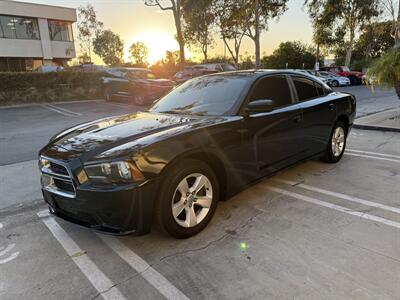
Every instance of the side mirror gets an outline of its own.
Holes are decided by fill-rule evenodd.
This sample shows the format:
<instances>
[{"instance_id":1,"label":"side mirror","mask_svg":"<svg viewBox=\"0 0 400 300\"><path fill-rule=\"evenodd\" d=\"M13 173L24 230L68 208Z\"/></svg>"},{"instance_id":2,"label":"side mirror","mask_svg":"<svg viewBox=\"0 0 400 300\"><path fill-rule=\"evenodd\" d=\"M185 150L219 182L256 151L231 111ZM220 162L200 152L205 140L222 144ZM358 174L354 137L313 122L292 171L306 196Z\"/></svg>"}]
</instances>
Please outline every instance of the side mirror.
<instances>
[{"instance_id":1,"label":"side mirror","mask_svg":"<svg viewBox=\"0 0 400 300\"><path fill-rule=\"evenodd\" d=\"M261 99L259 100L253 101L249 103L248 104L246 110L247 113L254 113L271 112L273 109L273 100Z\"/></svg>"}]
</instances>

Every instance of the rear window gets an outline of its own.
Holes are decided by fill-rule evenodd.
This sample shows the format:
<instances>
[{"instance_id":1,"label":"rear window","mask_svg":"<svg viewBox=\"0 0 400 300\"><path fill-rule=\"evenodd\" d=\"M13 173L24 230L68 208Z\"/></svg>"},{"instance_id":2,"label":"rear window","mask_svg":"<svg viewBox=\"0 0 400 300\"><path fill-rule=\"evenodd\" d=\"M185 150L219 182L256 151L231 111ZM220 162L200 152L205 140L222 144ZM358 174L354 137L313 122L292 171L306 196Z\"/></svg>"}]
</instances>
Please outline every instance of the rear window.
<instances>
[{"instance_id":1,"label":"rear window","mask_svg":"<svg viewBox=\"0 0 400 300\"><path fill-rule=\"evenodd\" d=\"M312 80L304 77L292 76L293 82L295 86L298 96L299 101L301 102L306 101L310 99L317 98L319 95L317 88Z\"/></svg>"}]
</instances>

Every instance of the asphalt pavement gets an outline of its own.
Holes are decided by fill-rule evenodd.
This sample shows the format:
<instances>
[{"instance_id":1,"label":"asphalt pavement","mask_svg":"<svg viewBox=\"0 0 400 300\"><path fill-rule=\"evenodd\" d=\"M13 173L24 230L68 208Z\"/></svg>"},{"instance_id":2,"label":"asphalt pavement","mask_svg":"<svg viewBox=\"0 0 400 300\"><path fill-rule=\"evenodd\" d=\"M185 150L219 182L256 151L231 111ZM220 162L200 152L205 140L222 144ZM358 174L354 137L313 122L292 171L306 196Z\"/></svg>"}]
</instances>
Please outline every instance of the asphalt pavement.
<instances>
[{"instance_id":1,"label":"asphalt pavement","mask_svg":"<svg viewBox=\"0 0 400 300\"><path fill-rule=\"evenodd\" d=\"M202 233L188 240L175 240L155 230L144 236L115 237L103 235L48 215L40 194L39 176L36 159L37 152L53 134L64 128L85 121L134 111L139 109L126 103L108 103L97 101L91 102L0 108L0 299L249 299L400 299L400 133L353 129L349 136L347 150L341 162L335 165L314 161L299 164L257 184L218 206L214 219ZM379 97L372 97L366 87L351 87L342 89L357 95L359 112L369 114L399 104L386 100L393 98L393 91L380 91ZM382 106L377 102L386 99Z\"/></svg>"}]
</instances>

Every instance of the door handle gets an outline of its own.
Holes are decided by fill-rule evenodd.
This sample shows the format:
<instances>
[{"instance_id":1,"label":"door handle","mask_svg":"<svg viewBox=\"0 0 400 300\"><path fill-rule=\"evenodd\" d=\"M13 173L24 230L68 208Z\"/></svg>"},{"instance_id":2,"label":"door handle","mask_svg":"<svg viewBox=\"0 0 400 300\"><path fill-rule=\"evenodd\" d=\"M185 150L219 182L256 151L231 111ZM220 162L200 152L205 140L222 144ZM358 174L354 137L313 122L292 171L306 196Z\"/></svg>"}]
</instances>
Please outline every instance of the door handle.
<instances>
[{"instance_id":1,"label":"door handle","mask_svg":"<svg viewBox=\"0 0 400 300\"><path fill-rule=\"evenodd\" d=\"M329 110L332 110L330 111L335 110L336 106L336 105L332 103L330 104L329 105Z\"/></svg>"},{"instance_id":2,"label":"door handle","mask_svg":"<svg viewBox=\"0 0 400 300\"><path fill-rule=\"evenodd\" d=\"M300 115L294 115L296 116L292 117L292 120L296 123L300 123L298 122L302 121L302 115L298 114Z\"/></svg>"}]
</instances>

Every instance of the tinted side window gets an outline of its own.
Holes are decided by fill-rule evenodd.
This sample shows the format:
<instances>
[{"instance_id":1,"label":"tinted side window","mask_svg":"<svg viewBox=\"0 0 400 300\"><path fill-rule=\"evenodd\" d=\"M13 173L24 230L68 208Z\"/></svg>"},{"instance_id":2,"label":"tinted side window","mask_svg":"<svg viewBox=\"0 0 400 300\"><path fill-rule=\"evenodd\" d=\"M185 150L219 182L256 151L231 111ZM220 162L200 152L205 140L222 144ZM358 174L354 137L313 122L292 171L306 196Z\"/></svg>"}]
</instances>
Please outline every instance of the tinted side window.
<instances>
[{"instance_id":1,"label":"tinted side window","mask_svg":"<svg viewBox=\"0 0 400 300\"><path fill-rule=\"evenodd\" d=\"M298 97L300 102L308 100L314 98L318 97L318 92L312 80L302 77L300 77L292 76L293 82L297 91Z\"/></svg>"},{"instance_id":2,"label":"tinted side window","mask_svg":"<svg viewBox=\"0 0 400 300\"><path fill-rule=\"evenodd\" d=\"M319 83L315 82L315 84L317 91L319 95L319 96L323 96L325 95L325 91L323 87Z\"/></svg>"},{"instance_id":3,"label":"tinted side window","mask_svg":"<svg viewBox=\"0 0 400 300\"><path fill-rule=\"evenodd\" d=\"M262 79L258 82L255 88L252 93L251 97L250 102L252 101L264 99L269 100L273 100L275 108L290 105L292 102L291 95L289 87L287 80L285 76L271 76Z\"/></svg>"}]
</instances>

